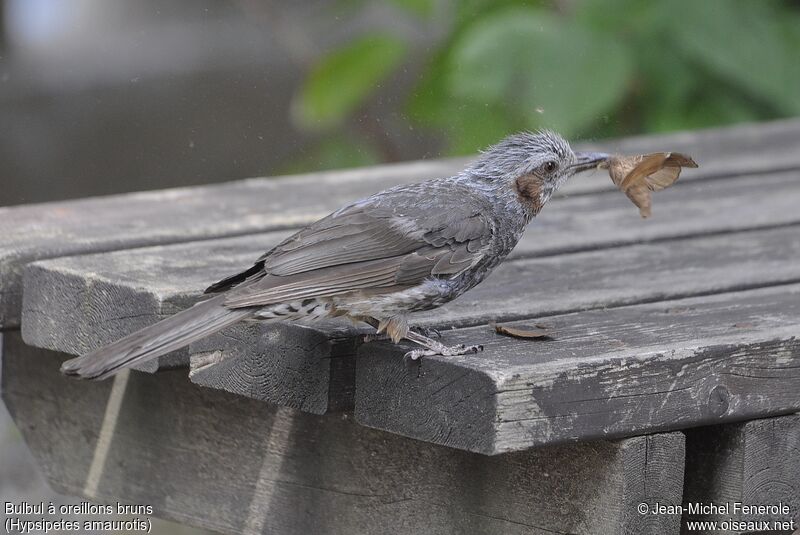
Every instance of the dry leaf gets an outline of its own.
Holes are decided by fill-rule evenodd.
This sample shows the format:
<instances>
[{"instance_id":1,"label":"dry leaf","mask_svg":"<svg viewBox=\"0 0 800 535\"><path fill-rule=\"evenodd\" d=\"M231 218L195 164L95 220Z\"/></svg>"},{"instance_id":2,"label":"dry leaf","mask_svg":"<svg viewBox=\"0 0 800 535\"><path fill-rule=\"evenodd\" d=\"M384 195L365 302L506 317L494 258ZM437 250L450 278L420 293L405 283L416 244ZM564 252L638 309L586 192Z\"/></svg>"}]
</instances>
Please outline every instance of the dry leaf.
<instances>
[{"instance_id":1,"label":"dry leaf","mask_svg":"<svg viewBox=\"0 0 800 535\"><path fill-rule=\"evenodd\" d=\"M499 325L493 323L489 325L494 328L497 333L508 336L524 339L531 339L548 340L552 339L552 331L547 326L540 324L534 324L535 329L525 329Z\"/></svg>"},{"instance_id":2,"label":"dry leaf","mask_svg":"<svg viewBox=\"0 0 800 535\"><path fill-rule=\"evenodd\" d=\"M611 156L599 166L608 169L611 178L615 185L639 208L640 214L644 219L651 215L651 192L663 189L674 183L678 178L683 167L698 168L697 163L689 156L678 153L663 152L632 156Z\"/></svg>"}]
</instances>

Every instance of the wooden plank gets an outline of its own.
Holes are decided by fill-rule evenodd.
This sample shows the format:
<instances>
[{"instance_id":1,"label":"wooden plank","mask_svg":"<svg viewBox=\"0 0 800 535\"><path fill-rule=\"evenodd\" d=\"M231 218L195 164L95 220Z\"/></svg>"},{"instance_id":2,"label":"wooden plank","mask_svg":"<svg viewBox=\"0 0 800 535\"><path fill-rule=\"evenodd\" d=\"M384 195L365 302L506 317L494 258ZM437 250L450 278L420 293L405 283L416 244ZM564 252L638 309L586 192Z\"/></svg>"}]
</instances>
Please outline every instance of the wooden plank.
<instances>
[{"instance_id":1,"label":"wooden plank","mask_svg":"<svg viewBox=\"0 0 800 535\"><path fill-rule=\"evenodd\" d=\"M190 378L194 384L222 390L265 402L298 409L315 414L352 409L354 402L355 368L355 353L362 341L355 327L335 322L310 327L282 323L267 325L252 323L238 325L193 344L188 350L191 355ZM365 334L373 329L366 327L360 330Z\"/></svg>"},{"instance_id":2,"label":"wooden plank","mask_svg":"<svg viewBox=\"0 0 800 535\"><path fill-rule=\"evenodd\" d=\"M436 535L470 533L543 534L586 534L607 533L678 534L680 518L637 514L638 503L671 503L681 500L684 441L681 433L544 448L510 455L487 457L433 445L358 426L349 415L315 416L192 385L183 373L133 374L113 382L81 383L60 376L57 366L66 355L25 347L16 333L8 333L3 358L3 399L54 488L62 493L80 495L97 502L118 501L152 504L157 515L227 533L427 533Z\"/></svg>"},{"instance_id":3,"label":"wooden plank","mask_svg":"<svg viewBox=\"0 0 800 535\"><path fill-rule=\"evenodd\" d=\"M351 201L392 185L452 174L462 168L466 159L416 162L340 172L325 172L293 177L248 180L219 185L177 189L32 205L0 208L0 329L18 328L21 303L21 278L24 265L35 260L275 230L306 224ZM639 152L654 150L684 150L692 153L703 166L698 172L688 173L685 180L797 168L800 164L800 119L696 132L617 140L577 147ZM610 190L612 186L604 173L599 172L571 182L561 193L567 195Z\"/></svg>"},{"instance_id":4,"label":"wooden plank","mask_svg":"<svg viewBox=\"0 0 800 535\"><path fill-rule=\"evenodd\" d=\"M4 329L19 326L22 268L26 263L40 259L244 234L296 227L323 216L339 206L390 184L415 181L450 173L461 167L461 162L439 161L377 167L343 172L329 172L293 177L247 180L212 186L185 188L4 208L0 208L0 324Z\"/></svg>"},{"instance_id":5,"label":"wooden plank","mask_svg":"<svg viewBox=\"0 0 800 535\"><path fill-rule=\"evenodd\" d=\"M440 327L474 325L487 320L486 310L496 311L494 319L510 319L593 308L800 280L800 243L794 226L737 234L735 240L726 235L697 238L684 242L665 239L693 231L713 233L747 224L769 227L791 221L791 204L798 201L798 182L782 175L783 187L772 181L775 203L734 211L726 192L739 199L743 192L738 187L722 188L702 187L701 191L716 198L724 208L707 215L694 183L681 187L662 204L668 211L674 208L681 216L674 225L666 217L638 225L625 225L624 218L633 214L625 202L612 217L601 209L604 197L610 203L620 200L615 193L594 196L597 212L571 209L584 203L584 198L571 198L554 203L552 216L563 230L532 229L519 247L518 260L503 264L486 282L446 307L414 317L417 324ZM79 355L186 306L208 282L246 265L279 237L264 234L257 241L249 237L52 260L31 265L26 276L23 335L29 344ZM352 364L339 359L353 354L318 353L326 348L312 343L317 352L298 352L290 359L272 359L272 350L256 341L280 332L286 339L273 339L274 347L298 347L296 334L310 330L239 327L196 347L203 357L196 364L204 371L192 375L199 384L232 389L255 398L321 413L331 406L352 406ZM647 234L656 243L538 258L526 257L565 249L594 248L599 244L646 238ZM228 382L206 367L209 358L222 361L227 355L226 373L237 377ZM269 360L272 368L263 375L275 379L260 383L246 370L257 369ZM186 362L186 349L160 362L162 367ZM298 364L315 372L302 375L304 387L298 388ZM285 375L285 388L277 388L280 376ZM764 177L760 185L776 177ZM215 351L225 346L224 355ZM583 236L582 244L573 236Z\"/></svg>"},{"instance_id":6,"label":"wooden plank","mask_svg":"<svg viewBox=\"0 0 800 535\"><path fill-rule=\"evenodd\" d=\"M25 276L27 287L24 302L24 335L32 345L77 354L82 354L159 320L191 305L208 285L252 263L263 251L272 247L286 235L285 231L225 239L196 242L171 246L128 250L105 254L68 257L31 264ZM187 351L177 351L161 360L161 367L168 367L188 362ZM145 370L154 371L156 367L150 366Z\"/></svg>"},{"instance_id":7,"label":"wooden plank","mask_svg":"<svg viewBox=\"0 0 800 535\"><path fill-rule=\"evenodd\" d=\"M282 232L84 256L68 257L31 264L26 275L24 336L36 346L82 354L190 306L210 283L246 266L285 236ZM244 395L318 414L353 405L355 339L337 340L336 333L342 326L322 326L322 330L281 324L264 330L251 324L232 327L221 334L195 344L194 351L199 354L193 378L197 383L228 390L235 389ZM186 365L189 359L189 348L184 348L153 361L136 366L138 370L149 372ZM222 357L230 356L232 347L247 348L250 360L236 359L221 363ZM209 367L209 358L217 363Z\"/></svg>"},{"instance_id":8,"label":"wooden plank","mask_svg":"<svg viewBox=\"0 0 800 535\"><path fill-rule=\"evenodd\" d=\"M631 137L597 144L596 148L626 154L634 154L652 151L662 151L685 152L694 155L704 170L700 174L687 175L685 179L692 180L704 177L720 177L780 170L793 169L797 167L796 157L790 153L797 150L798 121L793 119L764 123L754 123L713 129Z\"/></svg>"},{"instance_id":9,"label":"wooden plank","mask_svg":"<svg viewBox=\"0 0 800 535\"><path fill-rule=\"evenodd\" d=\"M490 320L506 320L558 314L597 308L603 308L725 292L771 285L800 282L800 226L790 226L771 229L666 241L509 262L499 266L485 282L453 302L433 311L416 314L414 323L421 326L470 326L485 323Z\"/></svg>"},{"instance_id":10,"label":"wooden plank","mask_svg":"<svg viewBox=\"0 0 800 535\"><path fill-rule=\"evenodd\" d=\"M684 507L688 508L690 504L713 504L727 508L684 511L683 522L686 528L688 522L722 522L732 520L738 522L769 523L768 530L792 532L800 528L800 415L795 414L741 423L700 428L687 431L687 450ZM735 507L736 503L749 506L781 506L779 510L762 511ZM762 529L748 529L730 529L725 532L738 533L766 530Z\"/></svg>"},{"instance_id":11,"label":"wooden plank","mask_svg":"<svg viewBox=\"0 0 800 535\"><path fill-rule=\"evenodd\" d=\"M489 321L545 315L739 289L800 280L800 243L796 238L797 228L791 227L749 235L725 235L697 240L602 250L576 255L519 261L498 268L498 272L476 289L444 308L413 316L416 324L438 328L475 325ZM191 379L199 384L317 413L351 407L353 402L353 355L367 329L346 328L248 325L236 327L193 346ZM606 233L598 226L597 231L608 239L614 239L614 231ZM325 333L331 339L333 347L322 343ZM781 248L785 256L773 255L772 248ZM544 247L550 240L535 243Z\"/></svg>"},{"instance_id":12,"label":"wooden plank","mask_svg":"<svg viewBox=\"0 0 800 535\"><path fill-rule=\"evenodd\" d=\"M25 305L26 324L24 336L31 345L74 354L84 353L184 307L198 297L202 289L215 280L243 269L289 233L285 231L226 239L65 258L37 263L29 269ZM620 195L614 192L588 197L572 197L555 201L525 235L510 258L532 258L634 243L663 241L700 234L716 234L741 230L776 227L800 223L800 214L794 209L800 201L800 184L794 172L703 183L680 184L662 194L659 206L664 216L645 221L640 220L634 208ZM760 203L745 203L741 200L759 194Z\"/></svg>"},{"instance_id":13,"label":"wooden plank","mask_svg":"<svg viewBox=\"0 0 800 535\"><path fill-rule=\"evenodd\" d=\"M355 418L362 424L430 442L488 454L521 450L543 444L623 436L779 414L800 409L800 339L800 284L547 317L541 320L551 326L556 340L540 342L499 336L486 326L443 333L443 343L483 343L485 352L461 357L429 357L417 362L404 361L403 348L380 342L362 346L357 365ZM693 272L697 279L723 277L724 268L704 276L698 269ZM537 320L526 320L509 324L523 327Z\"/></svg>"}]
</instances>

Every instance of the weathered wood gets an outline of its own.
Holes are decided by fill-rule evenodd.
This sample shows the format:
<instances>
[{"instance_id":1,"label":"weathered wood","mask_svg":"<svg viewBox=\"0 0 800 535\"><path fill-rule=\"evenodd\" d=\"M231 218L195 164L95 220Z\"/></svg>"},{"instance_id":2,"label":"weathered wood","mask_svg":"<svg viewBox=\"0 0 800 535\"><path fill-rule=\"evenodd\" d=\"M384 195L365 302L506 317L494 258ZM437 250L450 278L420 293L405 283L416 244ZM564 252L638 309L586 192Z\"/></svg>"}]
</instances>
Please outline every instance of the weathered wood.
<instances>
[{"instance_id":1,"label":"weathered wood","mask_svg":"<svg viewBox=\"0 0 800 535\"><path fill-rule=\"evenodd\" d=\"M797 169L797 158L791 153L797 150L797 138L800 128L800 122L794 119L765 123L756 123L702 130L624 138L597 145L597 149L606 150L611 145L610 150L625 154L633 154L651 151L671 151L688 153L694 156L704 171L681 178L691 180L703 177L717 177L791 169Z\"/></svg>"},{"instance_id":2,"label":"weathered wood","mask_svg":"<svg viewBox=\"0 0 800 535\"><path fill-rule=\"evenodd\" d=\"M240 324L193 344L189 349L191 355L190 380L199 385L223 390L251 398L316 414L353 408L356 349L363 339L357 337L358 329L344 327L340 324L333 322L312 327L282 323L265 325L254 323ZM360 329L365 334L372 328Z\"/></svg>"},{"instance_id":3,"label":"weathered wood","mask_svg":"<svg viewBox=\"0 0 800 535\"><path fill-rule=\"evenodd\" d=\"M731 237L724 236L592 252L583 254L510 262L479 287L447 307L415 316L417 324L437 328L474 325L500 319L509 319L710 293L800 280L800 242L792 239L798 229L787 228L746 235L735 235L739 245L730 245ZM211 337L189 349L191 353L200 353L192 362L192 380L199 384L317 413L352 406L353 353L362 340L356 336L369 331L320 326L313 328L248 325ZM340 351L329 353L330 347L322 343L322 332L332 337ZM783 247L783 255L767 256L776 247ZM588 268L593 276L582 275ZM470 342L480 343L482 338Z\"/></svg>"},{"instance_id":4,"label":"weathered wood","mask_svg":"<svg viewBox=\"0 0 800 535\"><path fill-rule=\"evenodd\" d=\"M0 208L0 329L14 328L20 325L21 276L24 265L35 260L275 230L306 224L350 201L392 185L452 174L464 165L465 159L408 163L341 172L317 173L295 177L245 180L222 185L176 189L34 205ZM680 150L691 152L703 166L699 171L687 174L685 180L797 168L800 164L800 121L795 120L704 131L610 141L590 147L633 152L656 150ZM603 172L572 181L561 193L565 195L609 190L613 187Z\"/></svg>"},{"instance_id":5,"label":"weathered wood","mask_svg":"<svg viewBox=\"0 0 800 535\"><path fill-rule=\"evenodd\" d=\"M106 336L101 328L93 335L96 325L136 316L165 314L169 312L145 308L136 304L142 296L129 305L128 300L92 295L91 288L101 280L118 287L107 291L145 292L148 299L160 301L176 300L176 295L197 296L200 289L218 277L244 268L265 250L285 236L285 232L222 240L202 241L187 245L150 248L108 255L71 258L40 264L46 272L54 271L43 280L35 269L28 293L48 291L47 295L36 294L28 299L30 315L36 309L53 317L52 328L32 335L46 337L41 340L30 338L29 342L47 348L77 354L107 342L121 333ZM793 173L744 178L703 184L682 184L664 193L660 208L669 216L645 222L640 222L626 201L617 194L577 197L556 201L525 236L511 258L542 256L614 245L660 240L695 235L791 224L800 221L800 215L794 208L800 201L800 184ZM77 300L76 296L52 296L60 292L48 290L69 287L76 294L75 284L79 287L81 302L58 303L58 299ZM760 203L743 203L741 199L759 195ZM77 317L66 312L89 308L89 312ZM713 199L713 212L707 213L709 198ZM47 308L38 306L40 300L49 300ZM84 325L68 323L85 317ZM78 341L84 336L95 336L94 340Z\"/></svg>"},{"instance_id":6,"label":"weathered wood","mask_svg":"<svg viewBox=\"0 0 800 535\"><path fill-rule=\"evenodd\" d=\"M461 357L429 357L417 362L403 360L403 348L380 342L362 346L357 364L355 417L360 423L422 440L488 454L520 450L543 444L629 435L773 415L800 409L800 339L800 285L792 285L610 309L602 309L544 318L554 333L554 341L519 340L498 335L486 326L443 333L443 343L484 343L485 352ZM535 319L511 324L527 326Z\"/></svg>"},{"instance_id":7,"label":"weathered wood","mask_svg":"<svg viewBox=\"0 0 800 535\"><path fill-rule=\"evenodd\" d=\"M721 235L531 259L522 258L503 264L486 282L446 307L414 317L417 324L440 327L477 325L490 319L511 319L724 291L800 280L800 241L794 226L729 235ZM249 237L220 241L59 259L31 265L26 276L23 336L31 345L78 354L115 339L175 311L178 305L185 306L207 282L245 265L277 237L264 235L259 245ZM261 383L248 380L248 372L273 356L247 341L243 343L225 342L226 354L238 356L227 365L240 371L228 371L241 378L226 384L208 373L194 375L197 383L230 389L235 385L245 395L320 412L325 408L317 402L326 399L335 406L349 406L352 386L342 382L339 388L310 391L310 384L316 388L348 376L331 372L331 360L318 353L295 356L317 372L306 376L308 388L296 390L296 366L290 361L275 364L274 378L286 371L285 389L272 389L280 380ZM583 247L590 247L596 236L615 241L614 230L629 228L620 222L602 225L605 215L601 211L594 233L587 237ZM523 257L548 244L536 241L535 229L531 229L518 255ZM704 220L710 223L703 231L730 227L729 218L697 217L695 228ZM275 340L276 346L298 346L292 337L282 342ZM280 331L253 331L258 338ZM779 197L791 203L791 191L784 191ZM796 212L768 209L762 213L783 214ZM570 234L570 222L564 221L562 235ZM185 359L188 353L184 350L169 358ZM212 346L202 345L200 352L214 351ZM662 232L668 232L671 225L664 223ZM765 223L754 215L753 224ZM196 258L204 258L205 264L194 263ZM335 362L350 370L344 360Z\"/></svg>"},{"instance_id":8,"label":"weathered wood","mask_svg":"<svg viewBox=\"0 0 800 535\"><path fill-rule=\"evenodd\" d=\"M673 240L540 258L524 259L503 264L483 283L453 302L435 310L416 315L415 323L422 326L473 326L496 320L519 319L584 310L666 300L781 284L800 282L800 225L765 230Z\"/></svg>"},{"instance_id":9,"label":"weathered wood","mask_svg":"<svg viewBox=\"0 0 800 535\"><path fill-rule=\"evenodd\" d=\"M545 448L488 458L360 427L347 415L314 416L191 385L183 373L128 374L104 383L75 382L59 375L58 366L64 355L24 346L16 333L8 333L3 358L3 399L54 488L63 493L81 495L94 500L152 504L157 515L228 533L427 533L431 534L494 533L516 534L679 533L679 518L637 514L636 505L680 502L684 459L683 436L679 433Z\"/></svg>"},{"instance_id":10,"label":"weathered wood","mask_svg":"<svg viewBox=\"0 0 800 535\"><path fill-rule=\"evenodd\" d=\"M284 236L283 232L60 259L31 264L26 277L23 334L30 345L76 354L86 352L164 317L196 299L207 283L242 268ZM638 241L656 241L699 233L716 233L740 229L778 226L797 222L800 215L793 207L800 202L800 184L791 172L776 175L684 184L666 192L660 206L671 216L642 222L624 198L615 192L557 200L530 230L511 257L517 259ZM418 316L418 321L439 326L476 324L475 314L485 311L480 302L500 304L506 318L599 306L624 299L630 302L658 297L654 290L680 295L709 291L709 284L725 284L730 275L710 280L695 277L698 261L680 255L704 256L707 243L702 241L693 249L676 242L587 253L583 256L530 260L501 267L488 281L447 308ZM338 358L348 356L338 352L333 360L318 353L326 347L312 344L316 352L304 354L294 333L312 331L249 327L235 329L198 347L201 354L215 351L213 344L224 345L228 357L225 366L229 380L213 370L204 357L197 361L204 371L192 374L195 382L318 413L325 410L325 403L341 407L352 406L352 363ZM796 231L776 229L777 236L762 243L761 235L743 237L739 247L729 247L727 237L711 238L712 248L722 250L708 259L719 271L728 272L728 263L742 263L742 255L758 262L765 246L783 241ZM651 287L651 279L659 274L683 275L686 286L673 287L673 279ZM574 287L573 274L588 269L597 274L579 280L584 292L564 294L564 288ZM269 337L274 348L295 347L295 356L279 359L261 342ZM160 360L161 367L185 363L188 353L185 349ZM752 284L750 271L740 271L730 284ZM784 282L786 275L776 280L771 270L763 274L763 283ZM643 262L653 267L648 278L635 274ZM759 205L740 201L764 190ZM300 388L296 374L300 361L306 371ZM247 370L260 369L268 360L271 364L261 377ZM708 196L714 197L715 211L708 215L706 205ZM143 368L153 372L157 363L147 363ZM784 267L794 273L795 261ZM535 289L536 301L527 297ZM786 251L791 260L793 248Z\"/></svg>"},{"instance_id":11,"label":"weathered wood","mask_svg":"<svg viewBox=\"0 0 800 535\"><path fill-rule=\"evenodd\" d=\"M687 451L684 502L685 509L692 503L724 507L728 510L685 511L683 522L707 521L769 522L772 530L781 528L773 522L794 522L794 527L786 531L800 529L800 415L795 414L735 424L698 428L686 432L686 445ZM746 515L741 508L734 509L736 503L750 506L767 505L773 506L788 505L789 512L769 512L749 511ZM730 533L739 533L743 530L731 530Z\"/></svg>"},{"instance_id":12,"label":"weathered wood","mask_svg":"<svg viewBox=\"0 0 800 535\"><path fill-rule=\"evenodd\" d=\"M642 244L538 258L529 258L539 246L535 228L518 248L518 260L505 262L483 283L454 302L436 310L413 316L420 325L474 325L486 319L507 319L654 300L800 281L800 229L796 226L781 226L762 230ZM195 243L51 260L30 265L27 277L23 335L30 345L78 354L108 342L163 315L170 314L194 301L208 282L242 268L278 239L274 234L267 234L218 241ZM593 240L589 237L583 247L590 248Z\"/></svg>"},{"instance_id":13,"label":"weathered wood","mask_svg":"<svg viewBox=\"0 0 800 535\"><path fill-rule=\"evenodd\" d=\"M102 254L62 258L30 265L25 276L27 287L24 302L23 334L32 345L77 354L83 354L190 306L208 285L251 264L264 251L275 245L286 235L286 231L219 240L211 240L165 247L161 246ZM158 366L167 367L187 364L188 352L184 349L164 356L157 362L146 363L138 368L153 372Z\"/></svg>"},{"instance_id":14,"label":"weathered wood","mask_svg":"<svg viewBox=\"0 0 800 535\"><path fill-rule=\"evenodd\" d=\"M350 171L317 173L294 177L244 180L221 185L185 188L14 207L0 208L0 326L7 328L18 326L21 300L21 275L24 264L40 259L244 234L296 227L322 217L337 207L390 184L414 181L451 173L462 166L461 161L446 160L375 167Z\"/></svg>"}]
</instances>

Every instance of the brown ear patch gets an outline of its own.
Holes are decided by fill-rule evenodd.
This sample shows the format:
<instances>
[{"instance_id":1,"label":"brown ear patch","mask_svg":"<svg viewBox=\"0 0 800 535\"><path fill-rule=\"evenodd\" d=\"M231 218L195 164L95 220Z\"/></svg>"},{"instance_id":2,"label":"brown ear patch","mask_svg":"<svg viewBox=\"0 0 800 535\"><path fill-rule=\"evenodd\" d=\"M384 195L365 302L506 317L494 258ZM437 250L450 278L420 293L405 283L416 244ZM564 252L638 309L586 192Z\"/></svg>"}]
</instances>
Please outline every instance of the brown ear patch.
<instances>
[{"instance_id":1,"label":"brown ear patch","mask_svg":"<svg viewBox=\"0 0 800 535\"><path fill-rule=\"evenodd\" d=\"M533 211L534 215L539 213L543 206L542 197L541 193L543 189L544 183L543 179L533 174L524 175L516 179L515 184L515 189L522 203L527 206Z\"/></svg>"}]
</instances>

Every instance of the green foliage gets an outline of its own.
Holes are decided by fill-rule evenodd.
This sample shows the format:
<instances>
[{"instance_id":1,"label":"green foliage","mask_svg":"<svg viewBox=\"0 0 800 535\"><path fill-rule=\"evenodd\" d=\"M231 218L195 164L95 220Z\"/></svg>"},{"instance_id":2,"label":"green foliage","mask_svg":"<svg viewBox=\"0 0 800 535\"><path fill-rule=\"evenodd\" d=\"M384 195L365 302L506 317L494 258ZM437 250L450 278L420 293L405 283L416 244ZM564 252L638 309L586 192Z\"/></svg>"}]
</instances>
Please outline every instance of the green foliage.
<instances>
[{"instance_id":1,"label":"green foliage","mask_svg":"<svg viewBox=\"0 0 800 535\"><path fill-rule=\"evenodd\" d=\"M419 17L426 18L432 14L434 6L434 0L389 0L391 3L404 10Z\"/></svg>"},{"instance_id":2,"label":"green foliage","mask_svg":"<svg viewBox=\"0 0 800 535\"><path fill-rule=\"evenodd\" d=\"M669 2L643 2L639 0L584 0L555 2L514 0L449 0L452 25L447 36L428 53L427 64L398 114L412 126L442 134L450 153L471 153L516 130L550 127L570 137L601 137L642 132L688 129L800 114L800 9L796 2L773 0L673 0ZM372 97L380 82L401 66L406 48L394 38L360 38L323 58L307 79L301 101L303 122L317 126L341 125L352 112ZM432 12L433 0L387 0L409 13L428 18ZM370 144L369 134L362 134L362 143Z\"/></svg>"},{"instance_id":3,"label":"green foliage","mask_svg":"<svg viewBox=\"0 0 800 535\"><path fill-rule=\"evenodd\" d=\"M446 67L448 95L458 101L485 103L491 106L506 108L506 113L518 115L525 127L534 128L545 125L569 137L581 131L623 99L632 68L628 50L608 36L568 22L541 9L512 7L475 22L453 45Z\"/></svg>"},{"instance_id":4,"label":"green foliage","mask_svg":"<svg viewBox=\"0 0 800 535\"><path fill-rule=\"evenodd\" d=\"M373 35L360 38L323 58L313 69L307 79L294 109L296 120L302 125L310 129L320 129L338 125L363 102L402 61L406 53L407 45L401 40L387 36Z\"/></svg>"},{"instance_id":5,"label":"green foliage","mask_svg":"<svg viewBox=\"0 0 800 535\"><path fill-rule=\"evenodd\" d=\"M725 80L780 112L792 114L800 113L800 42L797 30L800 23L800 16L777 9L778 5L768 2L709 0L701 2L682 0L680 7L692 10L692 16L676 27L676 44L680 46L686 57L696 61L711 73Z\"/></svg>"}]
</instances>

